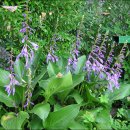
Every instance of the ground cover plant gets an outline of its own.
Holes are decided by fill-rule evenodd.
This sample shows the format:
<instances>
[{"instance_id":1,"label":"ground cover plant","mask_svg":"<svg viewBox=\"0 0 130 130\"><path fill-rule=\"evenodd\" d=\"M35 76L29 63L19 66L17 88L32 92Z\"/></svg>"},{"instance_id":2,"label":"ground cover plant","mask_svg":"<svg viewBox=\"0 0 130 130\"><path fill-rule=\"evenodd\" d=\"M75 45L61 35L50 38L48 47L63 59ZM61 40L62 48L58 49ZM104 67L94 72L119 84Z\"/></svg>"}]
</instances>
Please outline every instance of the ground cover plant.
<instances>
[{"instance_id":1,"label":"ground cover plant","mask_svg":"<svg viewBox=\"0 0 130 130\"><path fill-rule=\"evenodd\" d=\"M125 129L130 129L130 93L129 48L129 43L119 44L113 40L113 36L124 35L129 35L129 23L129 10L128 1L116 1L88 0L87 1L81 0L59 1L61 0L37 1L17 1L5 1L1 2L0 14L1 18L0 59L0 117L1 121L0 125L0 129L24 129L49 130L53 129L74 130L91 130L112 129L116 130ZM113 12L118 12L118 16Z\"/></svg>"}]
</instances>

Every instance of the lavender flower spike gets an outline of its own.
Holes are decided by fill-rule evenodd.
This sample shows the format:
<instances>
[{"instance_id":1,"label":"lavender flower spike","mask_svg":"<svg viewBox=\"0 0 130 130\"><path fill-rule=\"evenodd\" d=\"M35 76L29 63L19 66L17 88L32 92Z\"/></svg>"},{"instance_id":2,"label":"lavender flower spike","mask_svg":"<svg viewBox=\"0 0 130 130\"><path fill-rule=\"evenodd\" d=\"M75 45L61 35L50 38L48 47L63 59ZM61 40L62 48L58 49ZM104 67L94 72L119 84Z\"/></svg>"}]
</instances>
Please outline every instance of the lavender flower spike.
<instances>
[{"instance_id":1,"label":"lavender flower spike","mask_svg":"<svg viewBox=\"0 0 130 130\"><path fill-rule=\"evenodd\" d=\"M16 57L16 60L19 60L20 57L25 57L26 63L26 68L28 66L29 58L28 50L27 49L27 45L25 45L22 50L20 54Z\"/></svg>"}]
</instances>

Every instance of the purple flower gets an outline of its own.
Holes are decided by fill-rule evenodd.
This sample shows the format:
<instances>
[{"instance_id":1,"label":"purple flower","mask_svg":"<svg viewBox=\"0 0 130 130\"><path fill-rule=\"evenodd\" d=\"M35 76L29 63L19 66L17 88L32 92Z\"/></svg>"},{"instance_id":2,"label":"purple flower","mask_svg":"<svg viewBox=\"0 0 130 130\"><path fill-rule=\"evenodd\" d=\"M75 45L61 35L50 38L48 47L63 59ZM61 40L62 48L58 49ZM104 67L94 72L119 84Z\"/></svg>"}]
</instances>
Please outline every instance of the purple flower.
<instances>
[{"instance_id":1,"label":"purple flower","mask_svg":"<svg viewBox=\"0 0 130 130\"><path fill-rule=\"evenodd\" d=\"M55 55L55 52L52 46L50 47L50 51L47 56L46 60L47 64L49 61L56 62L58 61L58 57Z\"/></svg>"},{"instance_id":2,"label":"purple flower","mask_svg":"<svg viewBox=\"0 0 130 130\"><path fill-rule=\"evenodd\" d=\"M16 58L16 60L19 60L20 57L25 57L26 65L25 64L26 68L28 68L29 58L29 54L27 49L27 45L24 45L24 46L21 52Z\"/></svg>"},{"instance_id":3,"label":"purple flower","mask_svg":"<svg viewBox=\"0 0 130 130\"><path fill-rule=\"evenodd\" d=\"M38 50L39 47L36 43L32 42L29 41L33 47L35 49L33 50Z\"/></svg>"},{"instance_id":4,"label":"purple flower","mask_svg":"<svg viewBox=\"0 0 130 130\"><path fill-rule=\"evenodd\" d=\"M104 78L104 73L102 72L100 72L99 77L100 79L104 79L105 77Z\"/></svg>"},{"instance_id":5,"label":"purple flower","mask_svg":"<svg viewBox=\"0 0 130 130\"><path fill-rule=\"evenodd\" d=\"M77 60L74 56L73 63L73 69L75 70L77 66L78 58Z\"/></svg>"},{"instance_id":6,"label":"purple flower","mask_svg":"<svg viewBox=\"0 0 130 130\"><path fill-rule=\"evenodd\" d=\"M92 68L91 67L92 65L90 61L88 60L87 60L85 65L85 69L89 72L90 72Z\"/></svg>"},{"instance_id":7,"label":"purple flower","mask_svg":"<svg viewBox=\"0 0 130 130\"><path fill-rule=\"evenodd\" d=\"M79 51L76 49L73 51L76 56L80 55L79 54Z\"/></svg>"},{"instance_id":8,"label":"purple flower","mask_svg":"<svg viewBox=\"0 0 130 130\"><path fill-rule=\"evenodd\" d=\"M115 74L107 73L108 87L109 90L113 91L113 87L119 88L119 84L118 79L119 81L119 75L118 74L113 72Z\"/></svg>"},{"instance_id":9,"label":"purple flower","mask_svg":"<svg viewBox=\"0 0 130 130\"><path fill-rule=\"evenodd\" d=\"M24 36L23 40L22 38L22 43L23 43L28 39L27 34L26 36Z\"/></svg>"},{"instance_id":10,"label":"purple flower","mask_svg":"<svg viewBox=\"0 0 130 130\"><path fill-rule=\"evenodd\" d=\"M20 31L21 33L25 33L26 31L26 27L22 28Z\"/></svg>"},{"instance_id":11,"label":"purple flower","mask_svg":"<svg viewBox=\"0 0 130 130\"><path fill-rule=\"evenodd\" d=\"M22 14L25 19L26 15L27 14Z\"/></svg>"},{"instance_id":12,"label":"purple flower","mask_svg":"<svg viewBox=\"0 0 130 130\"><path fill-rule=\"evenodd\" d=\"M25 109L29 104L34 105L34 103L30 101L31 97L32 97L31 95L29 99L28 97L27 100L24 106Z\"/></svg>"},{"instance_id":13,"label":"purple flower","mask_svg":"<svg viewBox=\"0 0 130 130\"><path fill-rule=\"evenodd\" d=\"M91 79L89 78L91 75L93 71L100 79L104 79L104 80L108 81L108 89L112 91L113 91L113 87L117 88L118 90L119 86L119 78L121 77L122 69L121 70L123 59L124 61L125 55L124 57L126 45L125 43L121 50L119 56L117 56L117 59L115 63L113 63L114 51L113 46L109 53L108 58L107 56L107 61L105 58L106 48L105 41L107 40L104 40L104 43L100 45L99 43L101 42L98 42L97 41L96 45L94 45L92 46L92 50L88 57L88 60L86 62L85 71L86 69L88 73L87 74L87 79ZM98 39L96 40L98 41ZM105 61L107 62L104 62Z\"/></svg>"},{"instance_id":14,"label":"purple flower","mask_svg":"<svg viewBox=\"0 0 130 130\"><path fill-rule=\"evenodd\" d=\"M58 57L56 56L54 56L55 62L59 61L58 60Z\"/></svg>"},{"instance_id":15,"label":"purple flower","mask_svg":"<svg viewBox=\"0 0 130 130\"><path fill-rule=\"evenodd\" d=\"M27 46L25 45L22 50L21 53L22 56L25 57L26 63L26 68L28 65L29 60L28 53Z\"/></svg>"},{"instance_id":16,"label":"purple flower","mask_svg":"<svg viewBox=\"0 0 130 130\"><path fill-rule=\"evenodd\" d=\"M74 62L73 61L70 57L68 60L68 65L70 65Z\"/></svg>"},{"instance_id":17,"label":"purple flower","mask_svg":"<svg viewBox=\"0 0 130 130\"><path fill-rule=\"evenodd\" d=\"M70 58L68 59L67 72L69 70L74 71L76 69L78 60L79 52L78 48L79 48L81 42L80 41L79 35L79 31L78 29L76 39L76 43L75 43L72 53L71 51L72 58Z\"/></svg>"},{"instance_id":18,"label":"purple flower","mask_svg":"<svg viewBox=\"0 0 130 130\"><path fill-rule=\"evenodd\" d=\"M14 89L15 88L11 89L11 85L10 84L5 86L6 89L5 90L8 94L9 97L11 93L14 95Z\"/></svg>"},{"instance_id":19,"label":"purple flower","mask_svg":"<svg viewBox=\"0 0 130 130\"><path fill-rule=\"evenodd\" d=\"M8 93L8 96L12 94L13 96L15 93L15 85L21 85L19 83L15 78L13 74L11 74L9 75L10 81L10 83L4 87L6 87L5 91Z\"/></svg>"},{"instance_id":20,"label":"purple flower","mask_svg":"<svg viewBox=\"0 0 130 130\"><path fill-rule=\"evenodd\" d=\"M47 58L46 62L47 60L47 64L49 61L56 62L58 61L58 57L54 55L53 55L50 53L48 53Z\"/></svg>"},{"instance_id":21,"label":"purple flower","mask_svg":"<svg viewBox=\"0 0 130 130\"><path fill-rule=\"evenodd\" d=\"M52 56L50 53L48 53L47 58L46 62L47 61L48 64L49 60L52 60L53 57Z\"/></svg>"}]
</instances>

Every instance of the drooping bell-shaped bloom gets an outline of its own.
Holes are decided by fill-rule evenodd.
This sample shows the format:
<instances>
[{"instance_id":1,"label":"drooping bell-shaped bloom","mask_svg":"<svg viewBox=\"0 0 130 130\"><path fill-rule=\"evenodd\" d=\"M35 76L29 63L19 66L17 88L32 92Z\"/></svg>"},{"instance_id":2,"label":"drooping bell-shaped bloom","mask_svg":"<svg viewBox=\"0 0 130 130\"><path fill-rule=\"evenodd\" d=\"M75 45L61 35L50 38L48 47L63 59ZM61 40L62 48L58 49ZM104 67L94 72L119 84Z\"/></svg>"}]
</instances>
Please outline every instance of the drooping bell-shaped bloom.
<instances>
[{"instance_id":1,"label":"drooping bell-shaped bloom","mask_svg":"<svg viewBox=\"0 0 130 130\"><path fill-rule=\"evenodd\" d=\"M5 89L8 94L8 96L12 94L13 96L15 93L15 85L20 85L20 84L15 78L13 74L11 74L9 75L10 81L10 83L4 87L7 89Z\"/></svg>"},{"instance_id":2,"label":"drooping bell-shaped bloom","mask_svg":"<svg viewBox=\"0 0 130 130\"><path fill-rule=\"evenodd\" d=\"M73 51L76 56L80 55L79 54L79 51L76 49Z\"/></svg>"},{"instance_id":3,"label":"drooping bell-shaped bloom","mask_svg":"<svg viewBox=\"0 0 130 130\"><path fill-rule=\"evenodd\" d=\"M22 43L26 43L24 42L28 40L28 36L26 34L22 40Z\"/></svg>"},{"instance_id":4,"label":"drooping bell-shaped bloom","mask_svg":"<svg viewBox=\"0 0 130 130\"><path fill-rule=\"evenodd\" d=\"M48 53L46 61L48 64L49 61L56 62L58 61L58 57L54 55L53 55L50 53Z\"/></svg>"},{"instance_id":5,"label":"drooping bell-shaped bloom","mask_svg":"<svg viewBox=\"0 0 130 130\"><path fill-rule=\"evenodd\" d=\"M49 61L56 62L59 60L58 56L55 55L55 52L54 49L56 49L56 45L54 45L50 47L50 50L46 58L46 62L48 63ZM55 48L54 48L55 47Z\"/></svg>"},{"instance_id":6,"label":"drooping bell-shaped bloom","mask_svg":"<svg viewBox=\"0 0 130 130\"><path fill-rule=\"evenodd\" d=\"M75 57L74 57L73 62L72 66L73 64L73 69L76 70L78 59Z\"/></svg>"},{"instance_id":7,"label":"drooping bell-shaped bloom","mask_svg":"<svg viewBox=\"0 0 130 130\"><path fill-rule=\"evenodd\" d=\"M36 43L32 42L29 41L33 47L35 49L33 50L38 50L39 47Z\"/></svg>"},{"instance_id":8,"label":"drooping bell-shaped bloom","mask_svg":"<svg viewBox=\"0 0 130 130\"><path fill-rule=\"evenodd\" d=\"M33 101L32 103L30 99L32 98L27 98L27 100L24 106L24 108L28 107L29 104L34 105ZM32 97L32 96L31 95L31 97Z\"/></svg>"},{"instance_id":9,"label":"drooping bell-shaped bloom","mask_svg":"<svg viewBox=\"0 0 130 130\"><path fill-rule=\"evenodd\" d=\"M71 65L73 62L71 58L69 58L68 61L68 65Z\"/></svg>"},{"instance_id":10,"label":"drooping bell-shaped bloom","mask_svg":"<svg viewBox=\"0 0 130 130\"><path fill-rule=\"evenodd\" d=\"M17 61L20 57L25 57L26 66L25 64L26 68L27 67L29 62L29 54L27 49L27 45L23 45L25 46L23 47L21 52L16 58Z\"/></svg>"},{"instance_id":11,"label":"drooping bell-shaped bloom","mask_svg":"<svg viewBox=\"0 0 130 130\"><path fill-rule=\"evenodd\" d=\"M26 31L26 27L25 27L21 29L20 30L21 33L25 33Z\"/></svg>"},{"instance_id":12,"label":"drooping bell-shaped bloom","mask_svg":"<svg viewBox=\"0 0 130 130\"><path fill-rule=\"evenodd\" d=\"M51 54L49 53L48 53L46 61L48 64L49 60L53 61L53 58Z\"/></svg>"}]
</instances>

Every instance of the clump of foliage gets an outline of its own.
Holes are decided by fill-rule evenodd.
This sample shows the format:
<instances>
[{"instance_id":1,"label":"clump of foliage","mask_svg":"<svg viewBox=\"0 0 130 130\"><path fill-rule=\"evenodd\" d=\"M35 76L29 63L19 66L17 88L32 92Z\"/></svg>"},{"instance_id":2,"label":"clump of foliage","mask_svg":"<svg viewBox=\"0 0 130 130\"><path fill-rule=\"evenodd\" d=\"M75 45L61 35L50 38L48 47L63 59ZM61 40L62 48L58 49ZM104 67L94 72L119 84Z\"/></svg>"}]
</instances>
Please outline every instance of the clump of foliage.
<instances>
[{"instance_id":1,"label":"clump of foliage","mask_svg":"<svg viewBox=\"0 0 130 130\"><path fill-rule=\"evenodd\" d=\"M1 121L0 125L1 129L46 129L48 130L53 129L72 129L70 130L81 129L89 130L94 129L130 129L130 113L129 109L130 105L130 82L121 80L123 63L125 64L124 59L128 51L128 46L126 43L121 47L119 47L116 51L117 43L110 44L111 38L109 41L109 31L101 28L106 26L102 25L96 28L98 32L94 31L94 35L90 32L89 36L94 40L91 44L92 48L85 52L83 52L84 42L82 42L85 37L82 30L85 24L83 14L76 15L81 8L84 1L62 1L56 0L54 1L44 1L42 4L42 1L12 2L3 2L3 4L18 4L18 6L3 6L2 12L7 11L5 16L1 15L3 18L7 18L8 12L10 13L9 18L16 15L16 21L12 19L11 23L7 30L4 30L6 25L4 25L1 40L3 44L7 40L9 40L11 44L7 44L7 50L11 50L9 58L10 67L8 71L0 67L0 100L1 110L0 115ZM89 1L89 4L93 3L93 1ZM73 6L73 10L69 8ZM97 1L96 4L101 3ZM127 70L128 66L124 69ZM22 23L17 23L18 21Z\"/></svg>"}]
</instances>

